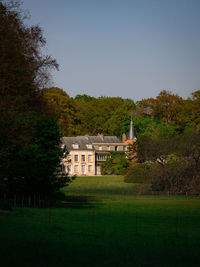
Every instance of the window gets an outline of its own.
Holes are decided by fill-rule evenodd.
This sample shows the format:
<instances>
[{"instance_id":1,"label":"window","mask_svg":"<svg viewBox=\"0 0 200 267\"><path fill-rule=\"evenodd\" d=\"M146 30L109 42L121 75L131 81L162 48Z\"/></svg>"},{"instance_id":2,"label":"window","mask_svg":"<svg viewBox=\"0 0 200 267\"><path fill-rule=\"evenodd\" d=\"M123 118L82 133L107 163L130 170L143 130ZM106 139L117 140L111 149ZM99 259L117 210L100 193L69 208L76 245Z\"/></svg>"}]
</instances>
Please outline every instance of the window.
<instances>
[{"instance_id":1,"label":"window","mask_svg":"<svg viewBox=\"0 0 200 267\"><path fill-rule=\"evenodd\" d=\"M71 174L72 169L71 171L71 165L67 165L67 173Z\"/></svg>"},{"instance_id":2,"label":"window","mask_svg":"<svg viewBox=\"0 0 200 267\"><path fill-rule=\"evenodd\" d=\"M85 162L85 155L81 155L81 161L84 162Z\"/></svg>"},{"instance_id":3,"label":"window","mask_svg":"<svg viewBox=\"0 0 200 267\"><path fill-rule=\"evenodd\" d=\"M115 145L115 151L119 150L118 149L117 145L116 147Z\"/></svg>"},{"instance_id":4,"label":"window","mask_svg":"<svg viewBox=\"0 0 200 267\"><path fill-rule=\"evenodd\" d=\"M110 146L107 146L107 150L110 150Z\"/></svg>"},{"instance_id":5,"label":"window","mask_svg":"<svg viewBox=\"0 0 200 267\"><path fill-rule=\"evenodd\" d=\"M106 161L107 157L106 155L96 155L96 160L99 161Z\"/></svg>"},{"instance_id":6,"label":"window","mask_svg":"<svg viewBox=\"0 0 200 267\"><path fill-rule=\"evenodd\" d=\"M61 167L61 171L62 173L66 173L66 168L64 164L62 164Z\"/></svg>"},{"instance_id":7,"label":"window","mask_svg":"<svg viewBox=\"0 0 200 267\"><path fill-rule=\"evenodd\" d=\"M92 144L87 144L87 148L90 149L94 148L93 147Z\"/></svg>"},{"instance_id":8,"label":"window","mask_svg":"<svg viewBox=\"0 0 200 267\"><path fill-rule=\"evenodd\" d=\"M78 154L74 155L74 161L77 162L78 162Z\"/></svg>"},{"instance_id":9,"label":"window","mask_svg":"<svg viewBox=\"0 0 200 267\"><path fill-rule=\"evenodd\" d=\"M77 173L78 171L78 165L74 165L74 172Z\"/></svg>"},{"instance_id":10,"label":"window","mask_svg":"<svg viewBox=\"0 0 200 267\"><path fill-rule=\"evenodd\" d=\"M102 146L99 146L99 150L102 150Z\"/></svg>"},{"instance_id":11,"label":"window","mask_svg":"<svg viewBox=\"0 0 200 267\"><path fill-rule=\"evenodd\" d=\"M65 150L64 149L66 148L65 144L62 144L61 147L61 149Z\"/></svg>"},{"instance_id":12,"label":"window","mask_svg":"<svg viewBox=\"0 0 200 267\"><path fill-rule=\"evenodd\" d=\"M88 162L92 162L92 155L89 154L88 157Z\"/></svg>"},{"instance_id":13,"label":"window","mask_svg":"<svg viewBox=\"0 0 200 267\"><path fill-rule=\"evenodd\" d=\"M85 168L86 170L85 165L81 165L81 170L82 174L85 174Z\"/></svg>"},{"instance_id":14,"label":"window","mask_svg":"<svg viewBox=\"0 0 200 267\"><path fill-rule=\"evenodd\" d=\"M74 149L78 149L79 148L79 144L75 143L76 144L72 144L72 146Z\"/></svg>"},{"instance_id":15,"label":"window","mask_svg":"<svg viewBox=\"0 0 200 267\"><path fill-rule=\"evenodd\" d=\"M92 172L92 165L88 165L88 172Z\"/></svg>"}]
</instances>

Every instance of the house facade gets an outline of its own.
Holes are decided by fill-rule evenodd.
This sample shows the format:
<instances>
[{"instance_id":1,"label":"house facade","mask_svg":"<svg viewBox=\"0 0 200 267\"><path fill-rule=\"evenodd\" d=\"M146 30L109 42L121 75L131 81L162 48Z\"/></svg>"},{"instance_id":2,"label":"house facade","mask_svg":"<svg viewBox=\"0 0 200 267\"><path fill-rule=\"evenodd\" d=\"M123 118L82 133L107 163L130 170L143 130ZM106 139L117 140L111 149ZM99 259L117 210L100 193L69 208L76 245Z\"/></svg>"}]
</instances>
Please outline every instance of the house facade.
<instances>
[{"instance_id":1,"label":"house facade","mask_svg":"<svg viewBox=\"0 0 200 267\"><path fill-rule=\"evenodd\" d=\"M96 136L89 136L89 135L73 137L62 137L62 147L65 148L68 153L62 162L63 170L66 173L71 176L75 175L80 176L88 176L101 175L101 164L106 161L109 156L110 158L110 151L119 151L123 152L128 155L132 155L129 148L131 143L132 145L136 140L136 136L134 130L133 125L131 120L129 132L127 136L123 133L123 137L122 141L115 136L104 136L103 134L99 134Z\"/></svg>"},{"instance_id":2,"label":"house facade","mask_svg":"<svg viewBox=\"0 0 200 267\"><path fill-rule=\"evenodd\" d=\"M86 175L88 176L101 175L101 164L106 161L109 156L110 158L110 151L128 151L128 145L120 140L115 136L104 136L100 134L96 136L90 136L64 137L62 139L62 143L68 152L62 163L63 163L66 172L70 175L76 175L81 176Z\"/></svg>"}]
</instances>

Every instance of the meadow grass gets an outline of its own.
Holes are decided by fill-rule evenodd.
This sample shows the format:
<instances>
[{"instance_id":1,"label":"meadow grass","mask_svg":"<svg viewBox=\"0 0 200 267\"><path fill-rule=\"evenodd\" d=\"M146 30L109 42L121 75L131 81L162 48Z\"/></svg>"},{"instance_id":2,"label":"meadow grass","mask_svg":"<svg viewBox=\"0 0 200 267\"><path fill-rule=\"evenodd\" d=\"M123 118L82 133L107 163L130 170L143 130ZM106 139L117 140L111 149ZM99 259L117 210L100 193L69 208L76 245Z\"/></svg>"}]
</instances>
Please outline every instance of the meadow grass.
<instances>
[{"instance_id":1,"label":"meadow grass","mask_svg":"<svg viewBox=\"0 0 200 267\"><path fill-rule=\"evenodd\" d=\"M135 195L134 192L140 185L124 184L122 176L101 176L99 177L79 177L63 190L66 195L66 200L51 209L16 208L10 213L0 213L0 252L1 256L0 266L100 266L199 266L200 230L200 200L196 198L157 196L148 195L144 196Z\"/></svg>"}]
</instances>

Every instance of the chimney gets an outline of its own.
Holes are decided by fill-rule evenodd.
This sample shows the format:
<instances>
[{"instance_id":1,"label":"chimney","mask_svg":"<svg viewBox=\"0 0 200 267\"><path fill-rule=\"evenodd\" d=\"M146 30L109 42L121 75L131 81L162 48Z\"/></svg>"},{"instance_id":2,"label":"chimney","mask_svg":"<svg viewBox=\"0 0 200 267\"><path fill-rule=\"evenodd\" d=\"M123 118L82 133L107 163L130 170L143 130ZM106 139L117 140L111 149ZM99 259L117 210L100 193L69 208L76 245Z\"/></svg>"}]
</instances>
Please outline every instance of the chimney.
<instances>
[{"instance_id":1,"label":"chimney","mask_svg":"<svg viewBox=\"0 0 200 267\"><path fill-rule=\"evenodd\" d=\"M103 141L104 139L104 135L102 133L98 133L98 135L96 136L99 136Z\"/></svg>"},{"instance_id":2,"label":"chimney","mask_svg":"<svg viewBox=\"0 0 200 267\"><path fill-rule=\"evenodd\" d=\"M85 135L85 137L88 141L89 136L90 135Z\"/></svg>"},{"instance_id":3,"label":"chimney","mask_svg":"<svg viewBox=\"0 0 200 267\"><path fill-rule=\"evenodd\" d=\"M126 141L126 135L127 134L123 133L122 138L122 142L125 143Z\"/></svg>"}]
</instances>

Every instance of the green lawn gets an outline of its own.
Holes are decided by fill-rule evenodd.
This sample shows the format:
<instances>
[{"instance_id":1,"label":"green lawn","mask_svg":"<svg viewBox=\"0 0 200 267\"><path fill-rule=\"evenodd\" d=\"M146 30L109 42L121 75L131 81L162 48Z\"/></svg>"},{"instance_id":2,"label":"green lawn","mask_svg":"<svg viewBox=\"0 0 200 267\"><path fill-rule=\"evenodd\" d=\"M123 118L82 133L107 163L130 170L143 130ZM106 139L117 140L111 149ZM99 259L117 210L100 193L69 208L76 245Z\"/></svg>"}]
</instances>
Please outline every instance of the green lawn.
<instances>
[{"instance_id":1,"label":"green lawn","mask_svg":"<svg viewBox=\"0 0 200 267\"><path fill-rule=\"evenodd\" d=\"M0 212L0 252L1 256L0 266L79 266L186 266L200 266L199 252L200 248L200 199L196 198L157 196L139 196L134 193L139 189L139 185L127 184L123 182L123 177L108 176L100 177L80 177L63 190L67 196L66 201L51 209L16 208L10 213Z\"/></svg>"}]
</instances>

